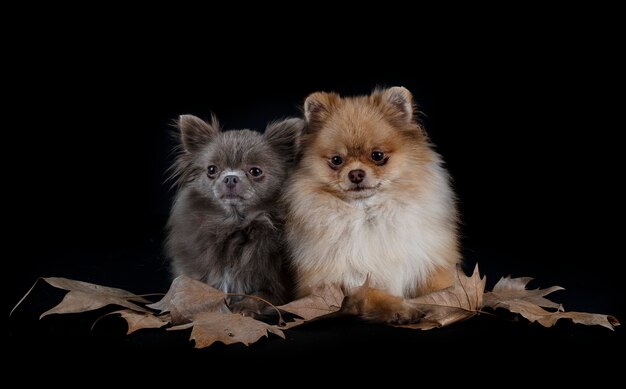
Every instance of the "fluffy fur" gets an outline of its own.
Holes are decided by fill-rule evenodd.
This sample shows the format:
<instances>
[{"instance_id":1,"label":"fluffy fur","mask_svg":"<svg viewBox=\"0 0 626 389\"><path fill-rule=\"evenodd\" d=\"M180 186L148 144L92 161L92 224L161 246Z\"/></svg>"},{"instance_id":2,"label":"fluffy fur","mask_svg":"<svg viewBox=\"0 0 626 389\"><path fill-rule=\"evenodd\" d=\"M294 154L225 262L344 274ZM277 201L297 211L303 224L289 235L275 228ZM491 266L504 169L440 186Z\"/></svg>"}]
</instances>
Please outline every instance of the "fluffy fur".
<instances>
[{"instance_id":1,"label":"fluffy fur","mask_svg":"<svg viewBox=\"0 0 626 389\"><path fill-rule=\"evenodd\" d=\"M181 151L174 166L173 175L178 185L178 191L169 217L166 250L172 262L173 276L185 275L204 282L225 292L260 296L275 304L283 303L288 297L282 281L283 248L280 243L284 221L277 200L295 155L295 143L303 124L301 119L290 119L268 125L263 135L249 130L221 131L215 118L209 123L190 115L179 117L178 127L180 131ZM232 297L230 303L233 310L252 315L260 314L263 304L257 299Z\"/></svg>"},{"instance_id":2,"label":"fluffy fur","mask_svg":"<svg viewBox=\"0 0 626 389\"><path fill-rule=\"evenodd\" d=\"M339 283L348 290L362 285L369 275L371 286L382 290L391 295L409 298L451 285L454 267L460 260L457 240L457 212L447 173L438 154L434 152L423 129L415 119L411 93L402 86L383 90L376 90L369 96L343 98L334 93L317 92L307 98L304 105L306 128L301 140L302 150L296 169L290 179L285 194L288 211L286 233L299 297L308 294L312 286L322 283ZM377 306L389 314L378 314L374 306L369 313L383 320L395 320L382 298Z\"/></svg>"}]
</instances>

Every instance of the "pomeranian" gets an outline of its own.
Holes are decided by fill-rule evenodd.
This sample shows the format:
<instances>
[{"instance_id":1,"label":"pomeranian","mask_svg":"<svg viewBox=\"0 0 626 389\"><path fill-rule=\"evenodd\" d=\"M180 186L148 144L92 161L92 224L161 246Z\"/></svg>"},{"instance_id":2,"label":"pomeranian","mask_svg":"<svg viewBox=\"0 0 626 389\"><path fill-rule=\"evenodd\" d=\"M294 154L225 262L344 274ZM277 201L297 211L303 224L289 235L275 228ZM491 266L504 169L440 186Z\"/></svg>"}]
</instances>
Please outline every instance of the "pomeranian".
<instances>
[{"instance_id":1,"label":"pomeranian","mask_svg":"<svg viewBox=\"0 0 626 389\"><path fill-rule=\"evenodd\" d=\"M414 313L402 300L451 286L456 265L460 260L457 231L457 212L448 174L442 165L441 157L434 151L423 128L415 117L411 92L401 86L387 89L378 89L368 96L343 98L334 93L316 92L307 97L304 104L305 129L300 141L302 149L295 169L284 195L288 210L286 222L286 236L296 280L296 292L298 296L308 295L314 285L325 283L338 283L349 292L369 279L370 286L383 291L368 301L361 314L368 319L395 322L412 321Z\"/></svg>"},{"instance_id":2,"label":"pomeranian","mask_svg":"<svg viewBox=\"0 0 626 389\"><path fill-rule=\"evenodd\" d=\"M263 134L248 130L222 131L215 117L208 123L192 115L182 115L177 123L180 133L180 152L174 165L172 177L178 188L167 226L166 252L171 259L173 276L185 275L228 293L258 296L274 304L281 304L289 298L283 280L284 247L281 243L284 215L277 200L295 157L297 138L303 127L302 119L291 119L269 124ZM232 311L251 316L260 315L266 305L261 300L234 295L227 300Z\"/></svg>"}]
</instances>

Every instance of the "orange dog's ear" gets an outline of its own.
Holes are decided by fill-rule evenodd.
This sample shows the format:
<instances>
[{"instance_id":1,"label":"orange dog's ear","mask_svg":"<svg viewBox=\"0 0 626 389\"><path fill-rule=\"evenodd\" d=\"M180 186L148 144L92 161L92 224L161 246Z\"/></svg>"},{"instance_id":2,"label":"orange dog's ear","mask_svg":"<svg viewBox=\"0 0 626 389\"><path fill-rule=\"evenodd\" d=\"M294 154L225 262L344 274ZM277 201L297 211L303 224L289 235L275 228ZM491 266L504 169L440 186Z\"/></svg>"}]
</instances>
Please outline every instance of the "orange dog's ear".
<instances>
[{"instance_id":1,"label":"orange dog's ear","mask_svg":"<svg viewBox=\"0 0 626 389\"><path fill-rule=\"evenodd\" d=\"M321 127L327 119L330 112L340 101L340 97L336 93L316 92L307 97L304 104L304 113L308 129L315 129Z\"/></svg>"},{"instance_id":2,"label":"orange dog's ear","mask_svg":"<svg viewBox=\"0 0 626 389\"><path fill-rule=\"evenodd\" d=\"M412 121L414 108L412 95L409 90L403 87L393 87L383 91L382 94L384 102L396 112L394 113L407 123Z\"/></svg>"}]
</instances>

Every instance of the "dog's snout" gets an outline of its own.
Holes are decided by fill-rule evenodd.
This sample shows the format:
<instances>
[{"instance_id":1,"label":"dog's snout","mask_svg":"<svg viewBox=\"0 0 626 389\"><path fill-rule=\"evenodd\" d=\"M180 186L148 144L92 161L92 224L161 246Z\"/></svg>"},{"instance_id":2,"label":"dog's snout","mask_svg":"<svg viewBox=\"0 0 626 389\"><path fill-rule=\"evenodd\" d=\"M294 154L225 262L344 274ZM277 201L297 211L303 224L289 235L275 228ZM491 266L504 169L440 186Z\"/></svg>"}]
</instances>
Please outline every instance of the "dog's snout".
<instances>
[{"instance_id":1,"label":"dog's snout","mask_svg":"<svg viewBox=\"0 0 626 389\"><path fill-rule=\"evenodd\" d=\"M348 174L349 180L353 183L357 184L361 183L364 179L366 175L365 171L361 169L354 169L356 170L351 170Z\"/></svg>"},{"instance_id":2,"label":"dog's snout","mask_svg":"<svg viewBox=\"0 0 626 389\"><path fill-rule=\"evenodd\" d=\"M239 178L235 175L228 175L224 177L223 181L227 188L234 188L237 184L239 182Z\"/></svg>"}]
</instances>

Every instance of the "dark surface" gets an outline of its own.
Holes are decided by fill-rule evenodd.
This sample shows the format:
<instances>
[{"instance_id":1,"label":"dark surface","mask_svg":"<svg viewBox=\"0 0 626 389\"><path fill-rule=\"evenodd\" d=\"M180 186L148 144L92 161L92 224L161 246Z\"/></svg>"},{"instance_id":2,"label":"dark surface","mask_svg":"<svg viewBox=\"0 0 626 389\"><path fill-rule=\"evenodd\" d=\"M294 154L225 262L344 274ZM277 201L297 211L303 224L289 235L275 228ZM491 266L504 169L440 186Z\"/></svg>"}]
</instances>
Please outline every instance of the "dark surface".
<instances>
[{"instance_id":1,"label":"dark surface","mask_svg":"<svg viewBox=\"0 0 626 389\"><path fill-rule=\"evenodd\" d=\"M299 114L299 106L307 94L319 90L333 90L347 95L368 93L375 85L402 85L411 90L425 116L424 123L453 176L463 221L463 244L467 270L478 261L490 288L502 275L535 276L534 286L561 285L567 289L552 296L568 309L612 314L624 322L624 284L618 265L622 260L623 193L617 187L623 176L615 132L624 125L614 120L622 110L607 91L615 88L612 55L599 44L583 44L574 33L553 50L547 39L514 38L506 48L487 41L453 50L450 60L400 60L392 53L377 53L381 61L354 54L349 61L330 58L326 61L271 60L269 70L256 68L251 52L215 51L219 58L210 61L160 50L134 50L119 39L112 45L97 42L76 52L77 43L64 39L37 72L31 72L15 96L19 117L14 145L18 149L17 178L8 183L17 199L4 206L20 212L9 235L10 255L5 255L9 311L39 276L59 276L124 288L137 293L164 292L170 282L161 247L171 193L163 180L171 159L170 122L180 114L190 113L205 117L214 111L225 127L262 129L268 120ZM204 350L194 350L186 334L150 330L126 337L123 323L105 319L90 332L91 324L103 313L48 317L38 322L38 315L58 302L63 294L41 284L9 319L9 351L13 362L46 365L62 359L85 362L111 352L121 361L216 361L221 365L241 361L255 365L297 363L298 358L321 354L328 365L341 366L348 359L367 364L395 362L406 350L422 363L453 359L477 367L487 358L505 365L509 358L519 361L518 350L528 350L541 361L565 360L581 366L600 360L610 349L624 349L623 326L614 332L562 322L550 330L510 318L483 316L447 328L425 332L389 328L346 319L321 322L289 331L286 340L269 338L249 347L216 345ZM595 67L584 66L576 60L582 55L594 58ZM52 44L45 38L35 46L42 51ZM478 350L480 358L465 355L468 349Z\"/></svg>"}]
</instances>

